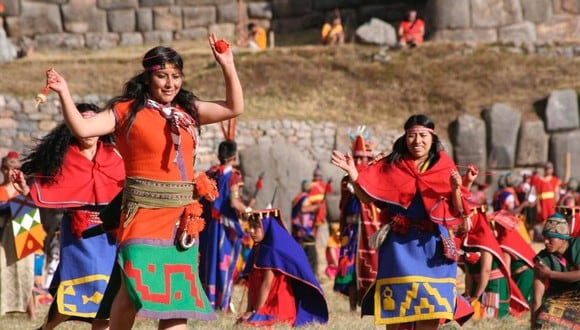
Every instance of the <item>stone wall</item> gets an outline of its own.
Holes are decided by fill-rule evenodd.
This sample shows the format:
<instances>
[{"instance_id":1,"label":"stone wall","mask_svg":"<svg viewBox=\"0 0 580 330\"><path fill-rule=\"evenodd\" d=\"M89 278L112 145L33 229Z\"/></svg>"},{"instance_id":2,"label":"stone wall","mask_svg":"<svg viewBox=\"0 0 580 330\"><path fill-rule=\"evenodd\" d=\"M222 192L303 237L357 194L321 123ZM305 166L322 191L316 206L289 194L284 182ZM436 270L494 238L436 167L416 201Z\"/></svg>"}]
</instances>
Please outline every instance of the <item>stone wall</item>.
<instances>
[{"instance_id":1,"label":"stone wall","mask_svg":"<svg viewBox=\"0 0 580 330\"><path fill-rule=\"evenodd\" d=\"M430 0L425 8L430 34L433 39L439 39L466 42L503 43L550 43L558 41L577 41L580 36L580 1L574 0L436 0Z\"/></svg>"}]
</instances>

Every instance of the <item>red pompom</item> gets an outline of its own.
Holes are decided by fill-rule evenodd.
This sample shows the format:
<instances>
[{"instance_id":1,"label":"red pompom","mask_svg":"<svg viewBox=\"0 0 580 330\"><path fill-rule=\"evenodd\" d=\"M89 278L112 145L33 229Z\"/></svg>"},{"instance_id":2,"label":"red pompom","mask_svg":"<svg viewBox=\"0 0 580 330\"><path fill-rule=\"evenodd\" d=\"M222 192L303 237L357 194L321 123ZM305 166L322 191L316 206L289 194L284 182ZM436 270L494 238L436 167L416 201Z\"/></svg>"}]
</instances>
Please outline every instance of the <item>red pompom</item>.
<instances>
[{"instance_id":1,"label":"red pompom","mask_svg":"<svg viewBox=\"0 0 580 330\"><path fill-rule=\"evenodd\" d=\"M229 47L229 45L225 40L221 39L215 42L215 48L218 53L224 53Z\"/></svg>"}]
</instances>

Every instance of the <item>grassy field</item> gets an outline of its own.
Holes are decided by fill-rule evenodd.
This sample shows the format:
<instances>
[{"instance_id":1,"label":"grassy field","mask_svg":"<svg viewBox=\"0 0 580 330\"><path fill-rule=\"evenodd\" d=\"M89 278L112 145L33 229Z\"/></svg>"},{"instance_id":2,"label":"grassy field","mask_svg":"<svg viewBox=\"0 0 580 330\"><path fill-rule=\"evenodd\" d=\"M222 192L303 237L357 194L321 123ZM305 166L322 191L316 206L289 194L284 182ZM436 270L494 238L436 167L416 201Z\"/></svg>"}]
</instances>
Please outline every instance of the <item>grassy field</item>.
<instances>
[{"instance_id":1,"label":"grassy field","mask_svg":"<svg viewBox=\"0 0 580 330\"><path fill-rule=\"evenodd\" d=\"M329 324L325 325L312 325L300 328L306 330L326 329L347 330L384 329L384 327L375 327L372 316L366 316L361 319L360 314L350 312L347 297L332 291L332 282L328 280L321 280L328 302L330 314ZM487 330L507 330L530 329L527 315L520 320L510 317L499 320L491 319L479 321L469 321L461 329L474 330L478 329ZM25 314L16 313L0 317L0 330L27 329L35 329L39 327L46 312L47 306L42 306L38 312L38 318L30 321ZM207 322L188 320L188 329L215 329L242 328L234 325L236 314L219 312L217 321ZM60 325L57 329L76 330L91 329L87 323L69 321ZM236 309L245 304L245 298L242 302L243 287L237 286L234 291L232 301ZM156 329L156 322L138 318L133 329ZM458 329L459 325L454 322L440 327L440 329ZM277 326L273 329L289 329L289 326Z\"/></svg>"}]
</instances>

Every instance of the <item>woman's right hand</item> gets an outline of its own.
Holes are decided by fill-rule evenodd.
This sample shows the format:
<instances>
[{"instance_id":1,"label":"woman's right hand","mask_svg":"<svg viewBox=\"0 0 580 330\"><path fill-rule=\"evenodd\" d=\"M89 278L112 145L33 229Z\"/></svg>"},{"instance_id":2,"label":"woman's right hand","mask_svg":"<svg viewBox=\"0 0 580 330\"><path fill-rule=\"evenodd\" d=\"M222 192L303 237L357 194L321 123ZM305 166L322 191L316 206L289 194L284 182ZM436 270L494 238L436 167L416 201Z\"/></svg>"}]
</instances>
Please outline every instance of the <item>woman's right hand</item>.
<instances>
[{"instance_id":1,"label":"woman's right hand","mask_svg":"<svg viewBox=\"0 0 580 330\"><path fill-rule=\"evenodd\" d=\"M23 196L27 196L29 194L30 190L25 178L23 172L17 169L11 169L9 173L9 178L13 185L16 191Z\"/></svg>"},{"instance_id":2,"label":"woman's right hand","mask_svg":"<svg viewBox=\"0 0 580 330\"><path fill-rule=\"evenodd\" d=\"M353 157L349 153L345 154L337 150L333 150L331 157L331 163L345 171L349 176L352 181L356 181L358 178L358 171L355 164Z\"/></svg>"},{"instance_id":3,"label":"woman's right hand","mask_svg":"<svg viewBox=\"0 0 580 330\"><path fill-rule=\"evenodd\" d=\"M60 93L64 91L68 91L68 86L65 79L53 68L51 68L46 71L47 82L47 86L54 91L58 93Z\"/></svg>"}]
</instances>

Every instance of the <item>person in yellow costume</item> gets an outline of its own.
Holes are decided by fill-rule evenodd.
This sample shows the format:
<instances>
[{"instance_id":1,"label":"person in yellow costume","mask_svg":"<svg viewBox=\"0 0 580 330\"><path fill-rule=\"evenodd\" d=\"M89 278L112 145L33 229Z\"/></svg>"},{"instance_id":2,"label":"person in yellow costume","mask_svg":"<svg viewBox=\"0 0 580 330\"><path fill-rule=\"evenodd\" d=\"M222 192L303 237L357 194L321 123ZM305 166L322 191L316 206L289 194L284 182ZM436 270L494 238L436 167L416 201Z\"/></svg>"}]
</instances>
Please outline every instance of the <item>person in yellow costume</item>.
<instances>
[{"instance_id":1,"label":"person in yellow costume","mask_svg":"<svg viewBox=\"0 0 580 330\"><path fill-rule=\"evenodd\" d=\"M256 50L264 50L267 46L267 37L266 30L259 26L254 23L249 23L247 27L249 33L249 37L248 48Z\"/></svg>"},{"instance_id":2,"label":"person in yellow costume","mask_svg":"<svg viewBox=\"0 0 580 330\"><path fill-rule=\"evenodd\" d=\"M327 45L338 45L344 43L345 35L340 16L335 14L330 21L324 24L322 28L321 34L321 38L322 44Z\"/></svg>"}]
</instances>

